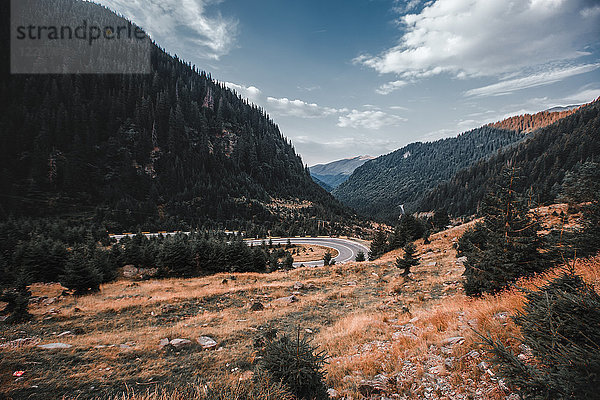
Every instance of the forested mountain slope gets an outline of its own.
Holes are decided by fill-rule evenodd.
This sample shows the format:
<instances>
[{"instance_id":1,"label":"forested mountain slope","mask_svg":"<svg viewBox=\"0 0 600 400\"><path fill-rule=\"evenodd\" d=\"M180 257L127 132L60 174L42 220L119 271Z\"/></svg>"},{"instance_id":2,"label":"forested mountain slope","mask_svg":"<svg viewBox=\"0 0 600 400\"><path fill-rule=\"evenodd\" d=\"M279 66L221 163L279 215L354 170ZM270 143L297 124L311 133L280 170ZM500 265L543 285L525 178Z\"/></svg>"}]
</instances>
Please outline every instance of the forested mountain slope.
<instances>
[{"instance_id":1,"label":"forested mountain slope","mask_svg":"<svg viewBox=\"0 0 600 400\"><path fill-rule=\"evenodd\" d=\"M420 210L433 210L442 208L455 215L475 214L479 203L488 189L496 185L502 169L508 166L517 168L527 187L531 188L532 194L539 203L546 203L555 200L560 191L565 174L574 168L577 164L590 160L597 161L600 157L600 98L594 102L580 108L573 114L551 125L537 131L525 141L496 155L488 160L482 160L476 164L460 171L449 181L441 184L425 196L420 206Z\"/></svg>"},{"instance_id":2,"label":"forested mountain slope","mask_svg":"<svg viewBox=\"0 0 600 400\"><path fill-rule=\"evenodd\" d=\"M441 182L452 177L456 172L482 158L488 157L504 147L515 143L523 138L525 134L489 127L483 127L462 134L457 137L426 143L413 143L393 152L370 161L355 170L348 180L332 192L336 198L367 216L390 221L396 220L401 212L400 205L405 205L406 211L415 211L419 201L424 194Z\"/></svg>"},{"instance_id":3,"label":"forested mountain slope","mask_svg":"<svg viewBox=\"0 0 600 400\"><path fill-rule=\"evenodd\" d=\"M310 206L301 208L305 218L333 218L346 212L344 207L315 183L292 146L265 112L214 80L210 76L153 45L152 52L152 73L145 75L13 75L0 81L0 219L16 216L32 216L89 213L101 219L114 229L129 229L149 221L159 227L169 223L203 224L207 221L270 221L279 219L267 206L273 198L296 199L309 202ZM53 0L57 9L84 3L76 0ZM100 14L112 11L92 3L85 3Z\"/></svg>"}]
</instances>

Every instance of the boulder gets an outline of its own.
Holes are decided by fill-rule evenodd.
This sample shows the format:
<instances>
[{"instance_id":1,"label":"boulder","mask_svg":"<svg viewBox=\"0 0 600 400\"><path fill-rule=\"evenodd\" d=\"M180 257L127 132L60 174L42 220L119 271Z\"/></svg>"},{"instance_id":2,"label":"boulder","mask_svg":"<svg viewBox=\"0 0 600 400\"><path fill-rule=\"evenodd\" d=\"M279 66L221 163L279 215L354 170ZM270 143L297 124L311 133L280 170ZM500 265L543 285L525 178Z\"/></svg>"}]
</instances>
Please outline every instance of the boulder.
<instances>
[{"instance_id":1,"label":"boulder","mask_svg":"<svg viewBox=\"0 0 600 400\"><path fill-rule=\"evenodd\" d=\"M252 304L250 308L252 312L253 311L261 311L265 309L265 308L263 304L259 302L256 302Z\"/></svg>"},{"instance_id":2,"label":"boulder","mask_svg":"<svg viewBox=\"0 0 600 400\"><path fill-rule=\"evenodd\" d=\"M169 345L170 341L168 338L164 338L160 340L158 348L161 349L168 345Z\"/></svg>"},{"instance_id":3,"label":"boulder","mask_svg":"<svg viewBox=\"0 0 600 400\"><path fill-rule=\"evenodd\" d=\"M202 336L196 339L197 343L203 347L203 349L209 349L213 348L217 346L217 342L212 338L207 336Z\"/></svg>"},{"instance_id":4,"label":"boulder","mask_svg":"<svg viewBox=\"0 0 600 400\"><path fill-rule=\"evenodd\" d=\"M298 301L298 298L294 295L290 295L292 296L283 297L273 300L274 303L279 304L283 304L285 305L293 303Z\"/></svg>"},{"instance_id":5,"label":"boulder","mask_svg":"<svg viewBox=\"0 0 600 400\"><path fill-rule=\"evenodd\" d=\"M178 350L184 347L190 346L192 342L190 340L186 339L173 339L168 343L176 349Z\"/></svg>"},{"instance_id":6,"label":"boulder","mask_svg":"<svg viewBox=\"0 0 600 400\"><path fill-rule=\"evenodd\" d=\"M122 270L122 273L124 277L128 279L132 279L136 278L139 272L138 273L138 268L137 268L133 265L125 265Z\"/></svg>"},{"instance_id":7,"label":"boulder","mask_svg":"<svg viewBox=\"0 0 600 400\"><path fill-rule=\"evenodd\" d=\"M72 345L63 343L49 343L51 344L38 345L37 347L44 349L67 349L72 347Z\"/></svg>"}]
</instances>

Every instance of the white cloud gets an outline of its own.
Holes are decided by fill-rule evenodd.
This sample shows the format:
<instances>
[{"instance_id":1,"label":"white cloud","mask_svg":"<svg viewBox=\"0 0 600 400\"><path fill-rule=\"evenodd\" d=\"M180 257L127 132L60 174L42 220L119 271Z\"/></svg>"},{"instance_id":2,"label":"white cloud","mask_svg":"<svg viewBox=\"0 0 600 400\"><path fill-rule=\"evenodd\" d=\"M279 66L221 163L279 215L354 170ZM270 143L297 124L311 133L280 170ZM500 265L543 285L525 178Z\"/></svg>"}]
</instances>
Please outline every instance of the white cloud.
<instances>
[{"instance_id":1,"label":"white cloud","mask_svg":"<svg viewBox=\"0 0 600 400\"><path fill-rule=\"evenodd\" d=\"M391 106L389 107L391 110L408 111L409 111L409 109L405 107L401 106Z\"/></svg>"},{"instance_id":2,"label":"white cloud","mask_svg":"<svg viewBox=\"0 0 600 400\"><path fill-rule=\"evenodd\" d=\"M600 98L600 88L584 88L584 89L576 93L571 94L560 100L559 104L565 105L574 104L581 104L588 103Z\"/></svg>"},{"instance_id":3,"label":"white cloud","mask_svg":"<svg viewBox=\"0 0 600 400\"><path fill-rule=\"evenodd\" d=\"M235 43L238 23L235 19L223 17L219 12L209 14L207 7L221 2L218 0L99 0L100 3L123 15L144 29L160 45L172 53L183 55L188 58L192 56L208 59L218 59L229 52Z\"/></svg>"},{"instance_id":4,"label":"white cloud","mask_svg":"<svg viewBox=\"0 0 600 400\"><path fill-rule=\"evenodd\" d=\"M290 100L287 98L281 98L267 97L267 103L268 109L281 116L290 116L306 118L320 118L330 116L345 111L333 108L320 106L314 103L310 103L300 100Z\"/></svg>"},{"instance_id":5,"label":"white cloud","mask_svg":"<svg viewBox=\"0 0 600 400\"><path fill-rule=\"evenodd\" d=\"M497 83L474 89L468 90L465 94L468 96L494 96L507 94L518 90L551 84L562 80L568 77L592 71L596 69L600 68L600 64L589 64L556 69L542 72L528 76L502 81Z\"/></svg>"},{"instance_id":6,"label":"white cloud","mask_svg":"<svg viewBox=\"0 0 600 400\"><path fill-rule=\"evenodd\" d=\"M262 93L261 90L254 86L246 86L229 82L224 82L225 86L235 91L240 95L245 98L255 103L260 97Z\"/></svg>"},{"instance_id":7,"label":"white cloud","mask_svg":"<svg viewBox=\"0 0 600 400\"><path fill-rule=\"evenodd\" d=\"M408 84L406 81L402 80L398 80L390 82L389 82L380 86L376 91L376 92L380 94L385 95L389 94L407 85Z\"/></svg>"},{"instance_id":8,"label":"white cloud","mask_svg":"<svg viewBox=\"0 0 600 400\"><path fill-rule=\"evenodd\" d=\"M596 13L593 0L436 0L429 2L419 13L402 15L399 21L404 30L399 44L376 56L364 55L356 58L355 62L371 67L381 73L394 73L405 79L416 79L446 73L458 78L477 76L503 76L537 66L574 59L584 55L585 45L597 43L600 36L600 13Z\"/></svg>"},{"instance_id":9,"label":"white cloud","mask_svg":"<svg viewBox=\"0 0 600 400\"><path fill-rule=\"evenodd\" d=\"M364 111L352 110L351 112L338 118L338 127L347 128L363 128L375 130L390 126L395 126L402 122L406 121L406 119L398 116L385 113L381 111L371 111L373 110Z\"/></svg>"},{"instance_id":10,"label":"white cloud","mask_svg":"<svg viewBox=\"0 0 600 400\"><path fill-rule=\"evenodd\" d=\"M596 6L589 7L582 10L581 10L580 14L585 18L592 18L596 17L600 15L600 5L594 5Z\"/></svg>"}]
</instances>

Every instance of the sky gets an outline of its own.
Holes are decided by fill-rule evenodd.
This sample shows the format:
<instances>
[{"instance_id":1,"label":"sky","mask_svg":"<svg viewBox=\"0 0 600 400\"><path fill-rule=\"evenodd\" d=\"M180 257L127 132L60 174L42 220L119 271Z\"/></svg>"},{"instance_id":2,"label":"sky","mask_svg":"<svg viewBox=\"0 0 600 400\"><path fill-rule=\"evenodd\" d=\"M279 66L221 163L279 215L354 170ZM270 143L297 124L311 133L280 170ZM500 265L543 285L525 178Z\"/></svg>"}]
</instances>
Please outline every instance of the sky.
<instances>
[{"instance_id":1,"label":"sky","mask_svg":"<svg viewBox=\"0 0 600 400\"><path fill-rule=\"evenodd\" d=\"M429 141L452 136L509 116L541 111L552 107L586 103L600 97L600 0L211 0L95 0L130 19L146 30L161 47L211 74L216 79L266 110L308 165L363 155L380 156L417 141Z\"/></svg>"}]
</instances>

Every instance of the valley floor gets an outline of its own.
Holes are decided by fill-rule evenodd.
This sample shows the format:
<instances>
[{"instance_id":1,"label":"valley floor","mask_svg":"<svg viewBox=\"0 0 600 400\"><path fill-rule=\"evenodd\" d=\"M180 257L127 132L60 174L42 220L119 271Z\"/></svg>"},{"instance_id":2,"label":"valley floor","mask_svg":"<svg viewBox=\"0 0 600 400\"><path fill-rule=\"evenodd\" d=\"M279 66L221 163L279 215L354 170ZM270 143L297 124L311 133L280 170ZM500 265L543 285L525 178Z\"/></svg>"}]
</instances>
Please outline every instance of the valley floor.
<instances>
[{"instance_id":1,"label":"valley floor","mask_svg":"<svg viewBox=\"0 0 600 400\"><path fill-rule=\"evenodd\" d=\"M34 291L47 297L31 307L35 317L30 323L14 326L0 325L0 397L19 399L102 398L128 393L124 398L175 399L177 395L143 396L146 391L165 390L170 393L216 381L238 382L251 380L255 362L255 340L272 327L282 333L295 334L299 329L330 355L326 381L332 395L340 398L407 399L516 399L488 365L475 330L514 345L519 332L510 317L523 303L521 292L508 291L496 296L471 299L463 294L461 283L462 266L453 245L470 223L432 235L430 244L417 243L420 262L409 278L403 278L393 264L400 251L390 253L375 262L351 263L329 267L306 268L268 274L223 274L197 279L176 279L133 282L124 280L103 286L100 293L78 298L60 296L54 285L38 285ZM600 284L600 257L575 262L575 269L592 284ZM158 346L162 338L192 340L178 349ZM556 274L557 270L519 284L528 288L541 284ZM217 345L206 350L195 341L202 336L213 338ZM48 350L36 346L50 343L70 344L71 348ZM250 308L260 302L265 308L255 312ZM25 371L21 377L12 376L17 371Z\"/></svg>"}]
</instances>

